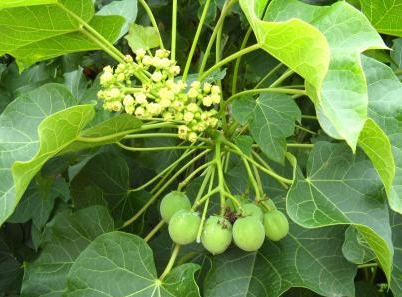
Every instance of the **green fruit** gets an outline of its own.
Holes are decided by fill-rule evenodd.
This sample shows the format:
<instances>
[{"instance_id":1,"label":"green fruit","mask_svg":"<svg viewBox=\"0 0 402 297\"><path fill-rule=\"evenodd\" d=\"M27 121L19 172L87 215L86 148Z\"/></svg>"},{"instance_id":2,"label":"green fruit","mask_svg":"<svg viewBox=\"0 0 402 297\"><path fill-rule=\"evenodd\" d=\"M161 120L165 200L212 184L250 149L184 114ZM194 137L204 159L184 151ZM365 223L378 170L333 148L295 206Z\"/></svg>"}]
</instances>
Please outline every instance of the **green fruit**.
<instances>
[{"instance_id":1,"label":"green fruit","mask_svg":"<svg viewBox=\"0 0 402 297\"><path fill-rule=\"evenodd\" d=\"M264 216L263 212L260 207L253 203L247 203L243 205L242 206L242 216L253 216L255 217L262 222L263 222L263 216Z\"/></svg>"},{"instance_id":2,"label":"green fruit","mask_svg":"<svg viewBox=\"0 0 402 297\"><path fill-rule=\"evenodd\" d=\"M264 241L265 237L265 232L264 227L261 221L253 216L248 216L246 217L238 218L233 225L233 229L232 230L234 243L240 248L246 251L257 251L262 245Z\"/></svg>"},{"instance_id":3,"label":"green fruit","mask_svg":"<svg viewBox=\"0 0 402 297\"><path fill-rule=\"evenodd\" d=\"M169 223L169 222L171 218L177 211L185 209L186 210L190 210L191 208L191 204L189 199L184 192L172 191L163 197L163 198L160 205L160 213L162 218L165 222Z\"/></svg>"},{"instance_id":4,"label":"green fruit","mask_svg":"<svg viewBox=\"0 0 402 297\"><path fill-rule=\"evenodd\" d=\"M169 234L172 240L176 243L182 245L190 244L196 239L198 232L200 226L201 220L198 213L193 212L186 210L180 210L173 215L170 220L168 228Z\"/></svg>"},{"instance_id":5,"label":"green fruit","mask_svg":"<svg viewBox=\"0 0 402 297\"><path fill-rule=\"evenodd\" d=\"M273 241L278 241L283 238L288 234L289 230L289 223L287 218L284 213L276 209L276 210L269 212L265 213L264 216L264 223L265 233L268 239L272 240Z\"/></svg>"},{"instance_id":6,"label":"green fruit","mask_svg":"<svg viewBox=\"0 0 402 297\"><path fill-rule=\"evenodd\" d=\"M201 241L205 249L214 254L218 254L223 253L227 249L231 242L232 238L232 226L230 222L226 219L218 216L211 216L206 220L201 236Z\"/></svg>"}]
</instances>

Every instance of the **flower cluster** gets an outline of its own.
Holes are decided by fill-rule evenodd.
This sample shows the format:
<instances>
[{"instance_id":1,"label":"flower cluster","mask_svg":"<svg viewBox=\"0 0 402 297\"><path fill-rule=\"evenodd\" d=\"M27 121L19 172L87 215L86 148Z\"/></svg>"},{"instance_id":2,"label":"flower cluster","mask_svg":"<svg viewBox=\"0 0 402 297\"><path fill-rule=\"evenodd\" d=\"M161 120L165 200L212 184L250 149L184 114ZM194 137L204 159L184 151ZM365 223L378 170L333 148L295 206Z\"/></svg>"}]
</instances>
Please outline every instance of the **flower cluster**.
<instances>
[{"instance_id":1,"label":"flower cluster","mask_svg":"<svg viewBox=\"0 0 402 297\"><path fill-rule=\"evenodd\" d=\"M174 79L180 72L180 67L173 61L169 59L170 51L163 49L157 49L154 56L148 55L145 50L141 49L135 51L135 63L131 56L126 56L124 64L120 64L114 69L107 65L99 80L104 90L98 91L98 97L104 101L103 106L107 111L123 111L143 119L150 119L161 118L165 121L178 123L178 137L192 142L196 141L198 135L209 127L214 128L218 125L217 114L214 105L219 104L221 99L221 91L219 87L206 82L193 81L189 86L183 81ZM131 77L139 73L147 73L146 78L141 80L141 86L133 86Z\"/></svg>"}]
</instances>

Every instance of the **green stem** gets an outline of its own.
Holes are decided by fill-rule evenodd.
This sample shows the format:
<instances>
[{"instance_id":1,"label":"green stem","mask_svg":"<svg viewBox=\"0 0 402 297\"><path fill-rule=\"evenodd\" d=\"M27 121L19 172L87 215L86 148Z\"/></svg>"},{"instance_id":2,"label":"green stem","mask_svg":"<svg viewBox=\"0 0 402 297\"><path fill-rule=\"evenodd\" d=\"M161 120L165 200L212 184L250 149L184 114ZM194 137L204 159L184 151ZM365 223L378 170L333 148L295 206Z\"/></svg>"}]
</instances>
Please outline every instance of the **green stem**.
<instances>
[{"instance_id":1,"label":"green stem","mask_svg":"<svg viewBox=\"0 0 402 297\"><path fill-rule=\"evenodd\" d=\"M237 1L238 0L227 0L229 1L225 1L221 14L215 26L206 49L205 52L199 71L199 81L202 81L201 76L204 78L207 76L203 75L202 75L206 65L212 46L218 34L219 30L221 30L221 28L226 17L231 8Z\"/></svg>"},{"instance_id":2,"label":"green stem","mask_svg":"<svg viewBox=\"0 0 402 297\"><path fill-rule=\"evenodd\" d=\"M314 146L314 144L297 143L289 143L288 142L287 147L292 148L301 148L312 149Z\"/></svg>"},{"instance_id":3,"label":"green stem","mask_svg":"<svg viewBox=\"0 0 402 297\"><path fill-rule=\"evenodd\" d=\"M130 139L129 138L128 134L145 131L148 130L160 128L167 128L176 127L176 125L169 124L165 122L161 122L163 123L144 124L146 125L141 126L141 128L134 129L118 132L110 135L95 137L93 137L77 136L75 140L81 142L88 143L92 143L105 142L115 140L112 142L116 142L120 140L119 139L123 138L126 139Z\"/></svg>"},{"instance_id":4,"label":"green stem","mask_svg":"<svg viewBox=\"0 0 402 297\"><path fill-rule=\"evenodd\" d=\"M290 69L284 73L274 82L270 85L271 89L273 87L275 87L281 84L282 82L295 73L293 70Z\"/></svg>"},{"instance_id":5,"label":"green stem","mask_svg":"<svg viewBox=\"0 0 402 297\"><path fill-rule=\"evenodd\" d=\"M239 73L240 64L242 56L239 56L236 60L233 72L232 87L232 89L231 94L235 94L237 91L238 71ZM240 47L240 51L241 50L245 48L248 41L249 37L253 31L251 27L249 27L245 35L242 43Z\"/></svg>"},{"instance_id":6,"label":"green stem","mask_svg":"<svg viewBox=\"0 0 402 297\"><path fill-rule=\"evenodd\" d=\"M280 63L274 67L271 71L266 74L268 75L265 75L265 77L261 79L255 87L256 89L260 86L261 86L264 81L265 81L281 68L283 65L284 64Z\"/></svg>"},{"instance_id":7,"label":"green stem","mask_svg":"<svg viewBox=\"0 0 402 297\"><path fill-rule=\"evenodd\" d=\"M153 27L154 27L158 34L159 38L160 48L164 49L164 47L160 32L153 14L152 11L148 5L144 0L139 0L140 4L142 5L148 16L150 20Z\"/></svg>"},{"instance_id":8,"label":"green stem","mask_svg":"<svg viewBox=\"0 0 402 297\"><path fill-rule=\"evenodd\" d=\"M205 150L205 151L199 154L199 155L192 159L175 173L170 179L162 184L158 184L157 188L158 190L148 201L137 213L128 220L124 222L122 227L126 227L128 225L132 223L136 220L147 210L149 206L155 202L155 201L172 182L176 181L179 175L195 162L205 155L206 154L210 152L209 150Z\"/></svg>"},{"instance_id":9,"label":"green stem","mask_svg":"<svg viewBox=\"0 0 402 297\"><path fill-rule=\"evenodd\" d=\"M252 186L255 193L255 197L261 197L261 195L260 190L253 174L247 160L241 156L240 156L243 162L246 169L247 175L248 175L248 179L251 183Z\"/></svg>"},{"instance_id":10,"label":"green stem","mask_svg":"<svg viewBox=\"0 0 402 297\"><path fill-rule=\"evenodd\" d=\"M175 261L179 253L181 245L175 244L175 245L168 263L165 269L159 278L159 281L161 281L169 274L173 267Z\"/></svg>"},{"instance_id":11,"label":"green stem","mask_svg":"<svg viewBox=\"0 0 402 297\"><path fill-rule=\"evenodd\" d=\"M170 174L170 170L171 171L177 166L186 158L190 155L195 152L195 149L191 150L189 150L185 152L175 161L163 170L157 175L147 182L143 184L139 187L129 190L129 191L133 192L142 190L146 188L158 180L159 178L166 177Z\"/></svg>"},{"instance_id":12,"label":"green stem","mask_svg":"<svg viewBox=\"0 0 402 297\"><path fill-rule=\"evenodd\" d=\"M242 96L247 95L252 95L260 93L271 93L292 94L300 94L304 95L306 94L305 90L286 88L274 88L270 87L268 88L254 89L242 91L235 94L228 98L225 102L228 104L235 99Z\"/></svg>"},{"instance_id":13,"label":"green stem","mask_svg":"<svg viewBox=\"0 0 402 297\"><path fill-rule=\"evenodd\" d=\"M209 75L224 65L236 59L241 56L256 50L260 48L260 44L255 44L251 46L250 46L239 51L227 57L216 64L206 71L199 75L198 80L201 81L208 77Z\"/></svg>"},{"instance_id":14,"label":"green stem","mask_svg":"<svg viewBox=\"0 0 402 297\"><path fill-rule=\"evenodd\" d=\"M368 263L364 264L361 264L357 266L359 269L362 268L374 267L378 267L378 263Z\"/></svg>"},{"instance_id":15,"label":"green stem","mask_svg":"<svg viewBox=\"0 0 402 297\"><path fill-rule=\"evenodd\" d=\"M299 125L295 125L297 128L308 133L313 135L317 135L317 133L313 131Z\"/></svg>"},{"instance_id":16,"label":"green stem","mask_svg":"<svg viewBox=\"0 0 402 297\"><path fill-rule=\"evenodd\" d=\"M210 0L206 0L203 10L195 35L193 39L192 46L191 46L183 73L182 78L183 81L186 81L191 63L193 58L196 47L205 21L210 3Z\"/></svg>"},{"instance_id":17,"label":"green stem","mask_svg":"<svg viewBox=\"0 0 402 297\"><path fill-rule=\"evenodd\" d=\"M313 115L302 115L302 119L304 119L317 120L318 119L317 116Z\"/></svg>"},{"instance_id":18,"label":"green stem","mask_svg":"<svg viewBox=\"0 0 402 297\"><path fill-rule=\"evenodd\" d=\"M281 176L276 173L265 163L264 166L258 163L250 157L246 155L235 145L229 141L225 140L224 139L224 143L230 147L233 151L235 153L240 156L240 157L245 159L265 173L269 175L279 181L285 184L292 184L294 180L290 180ZM256 155L259 157L257 153Z\"/></svg>"},{"instance_id":19,"label":"green stem","mask_svg":"<svg viewBox=\"0 0 402 297\"><path fill-rule=\"evenodd\" d=\"M106 44L93 35L92 33L87 31L87 30L88 29L83 26L80 31L81 33L90 39L94 42L103 50L108 54L115 60L120 63L125 63L124 58L124 56L118 50L118 55L115 50L111 48L111 44Z\"/></svg>"},{"instance_id":20,"label":"green stem","mask_svg":"<svg viewBox=\"0 0 402 297\"><path fill-rule=\"evenodd\" d=\"M210 191L198 200L196 204L197 204L197 208L200 204L201 205L208 199L212 196L218 193L220 193L220 189L217 187L215 188L211 191ZM223 193L226 195L226 192Z\"/></svg>"},{"instance_id":21,"label":"green stem","mask_svg":"<svg viewBox=\"0 0 402 297\"><path fill-rule=\"evenodd\" d=\"M200 166L196 169L190 174L186 177L186 179L182 181L179 185L178 190L179 191L189 183L194 177L195 176L200 172L211 165L214 164L214 160L207 162Z\"/></svg>"},{"instance_id":22,"label":"green stem","mask_svg":"<svg viewBox=\"0 0 402 297\"><path fill-rule=\"evenodd\" d=\"M224 195L225 190L225 186L222 162L221 157L222 159L221 151L221 147L222 143L221 142L217 142L215 148L215 157L214 159L216 163L216 165L218 176L218 187L220 194L220 204L221 206L225 205L225 193ZM222 207L221 210L221 215L225 214L223 213L224 209Z\"/></svg>"},{"instance_id":23,"label":"green stem","mask_svg":"<svg viewBox=\"0 0 402 297\"><path fill-rule=\"evenodd\" d=\"M128 136L123 138L126 139L130 139L147 138L155 138L153 137L162 138L177 138L179 134L175 133L143 133L141 134L136 134L126 135Z\"/></svg>"},{"instance_id":24,"label":"green stem","mask_svg":"<svg viewBox=\"0 0 402 297\"><path fill-rule=\"evenodd\" d=\"M172 22L171 45L171 50L170 48L171 54L171 60L175 60L176 47L176 43L177 25L177 11L178 13L177 4L177 0L173 0L172 7Z\"/></svg>"},{"instance_id":25,"label":"green stem","mask_svg":"<svg viewBox=\"0 0 402 297\"><path fill-rule=\"evenodd\" d=\"M198 201L201 197L203 192L204 192L205 187L208 180L209 178L209 187L208 192L211 192L212 190L214 179L214 168L212 165L207 172L207 173L203 181L202 188L201 186L199 191L198 191L196 199L194 205L196 205ZM201 221L197 235L197 237L196 241L198 244L201 240L201 236L208 208L209 202L209 198L205 201L204 206L203 212L202 214Z\"/></svg>"},{"instance_id":26,"label":"green stem","mask_svg":"<svg viewBox=\"0 0 402 297\"><path fill-rule=\"evenodd\" d=\"M144 240L147 242L162 228L165 223L162 219L148 234L145 238L144 236Z\"/></svg>"},{"instance_id":27,"label":"green stem","mask_svg":"<svg viewBox=\"0 0 402 297\"><path fill-rule=\"evenodd\" d=\"M153 151L172 150L182 150L186 149L193 148L193 146L173 146L153 147L130 147L125 145L120 142L118 142L117 145L122 148L128 151L137 152L137 151L140 152L149 151L147 152ZM202 147L198 147L198 149L207 149L211 147L204 146Z\"/></svg>"}]
</instances>

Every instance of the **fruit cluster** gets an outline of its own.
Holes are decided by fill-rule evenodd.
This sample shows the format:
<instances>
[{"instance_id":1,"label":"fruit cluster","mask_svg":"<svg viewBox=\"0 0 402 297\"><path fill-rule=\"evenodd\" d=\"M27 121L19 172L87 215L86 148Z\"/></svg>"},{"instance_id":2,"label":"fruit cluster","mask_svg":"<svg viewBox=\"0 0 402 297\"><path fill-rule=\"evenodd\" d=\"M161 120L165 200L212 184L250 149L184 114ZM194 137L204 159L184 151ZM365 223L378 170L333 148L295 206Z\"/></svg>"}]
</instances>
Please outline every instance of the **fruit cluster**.
<instances>
[{"instance_id":1,"label":"fruit cluster","mask_svg":"<svg viewBox=\"0 0 402 297\"><path fill-rule=\"evenodd\" d=\"M205 249L215 255L222 253L228 248L232 241L242 250L251 252L256 251L261 247L266 237L270 240L274 241L278 241L285 237L289 231L289 223L287 218L284 213L277 209L264 212L257 204L249 202L242 204L235 217L217 216L210 216L201 227L201 219L198 213L191 211L191 204L189 198L182 192L173 191L167 194L162 200L160 206L160 212L163 220L169 224L168 229L171 239L176 243L182 245L190 244L196 240L200 228L202 228L201 241Z\"/></svg>"},{"instance_id":2,"label":"fruit cluster","mask_svg":"<svg viewBox=\"0 0 402 297\"><path fill-rule=\"evenodd\" d=\"M180 67L176 65L175 61L169 59L170 51L163 49L157 49L154 56L148 55L144 49L135 50L136 57L135 62L131 56L126 56L125 63L119 64L114 70L111 66L106 66L100 78L100 83L103 88L97 95L103 102L104 109L117 112L125 112L136 116L141 119L153 119L161 117L164 121L178 123L178 137L192 142L196 141L199 134L209 128L216 128L218 124L217 111L214 107L221 102L221 87L205 82L193 81L188 87L185 81L174 79L180 72ZM145 78L141 79L141 86L133 85L132 77L139 73L146 74Z\"/></svg>"}]
</instances>

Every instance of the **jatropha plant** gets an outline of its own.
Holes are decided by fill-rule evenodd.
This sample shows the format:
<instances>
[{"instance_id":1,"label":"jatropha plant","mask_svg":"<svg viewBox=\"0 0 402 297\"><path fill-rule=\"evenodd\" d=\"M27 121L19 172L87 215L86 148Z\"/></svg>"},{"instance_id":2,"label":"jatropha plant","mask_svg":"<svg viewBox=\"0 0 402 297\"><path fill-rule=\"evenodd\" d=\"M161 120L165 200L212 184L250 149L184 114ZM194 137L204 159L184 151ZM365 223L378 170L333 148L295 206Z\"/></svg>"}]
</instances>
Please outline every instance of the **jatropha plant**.
<instances>
[{"instance_id":1,"label":"jatropha plant","mask_svg":"<svg viewBox=\"0 0 402 297\"><path fill-rule=\"evenodd\" d=\"M190 143L190 148L200 146L198 154L207 156L212 153L212 159L195 170L190 177L203 176L203 184L192 204L184 192L174 190L166 194L160 203L160 211L163 221L169 224L169 235L178 247L195 242L202 243L207 250L214 254L222 253L227 249L232 241L240 248L246 251L256 251L262 246L266 234L269 239L276 241L286 236L289 230L289 224L287 218L267 196L251 170L261 168L272 174L276 174L261 163L246 156L230 139L232 135L228 135L222 125L223 121L231 123L230 131L234 131L239 128L228 112L228 107L223 104L221 86L205 81L194 80L190 84L177 77L180 73L180 68L175 61L169 59L170 52L165 49L157 49L153 55L141 47L133 52L135 57L125 56L124 63L118 64L114 69L109 65L104 67L100 79L101 90L96 94L103 102L104 110L115 112L123 112L134 116L144 122L155 124L160 128L176 129L178 138ZM226 185L223 166L227 166L229 150L240 157L248 170L249 178L253 186L253 196L248 199L246 194L236 197ZM219 199L220 210L211 213L208 208L210 199L214 196ZM158 137L172 137L170 132L165 134L158 132ZM215 185L215 173L219 182ZM178 187L183 190L183 183ZM165 178L164 174L157 178ZM191 160L186 166L192 164Z\"/></svg>"},{"instance_id":2,"label":"jatropha plant","mask_svg":"<svg viewBox=\"0 0 402 297\"><path fill-rule=\"evenodd\" d=\"M153 1L136 0L94 1L45 0L41 1L3 1L0 5L0 32L7 32L0 41L0 96L7 98L0 106L0 256L0 296L203 296L208 297L237 296L402 296L402 256L401 125L402 21L392 16L402 14L395 1L301 1L297 0Z\"/></svg>"}]
</instances>

